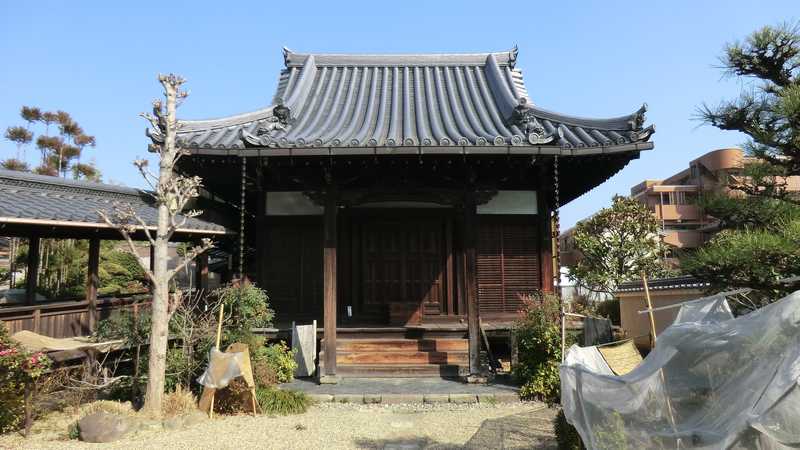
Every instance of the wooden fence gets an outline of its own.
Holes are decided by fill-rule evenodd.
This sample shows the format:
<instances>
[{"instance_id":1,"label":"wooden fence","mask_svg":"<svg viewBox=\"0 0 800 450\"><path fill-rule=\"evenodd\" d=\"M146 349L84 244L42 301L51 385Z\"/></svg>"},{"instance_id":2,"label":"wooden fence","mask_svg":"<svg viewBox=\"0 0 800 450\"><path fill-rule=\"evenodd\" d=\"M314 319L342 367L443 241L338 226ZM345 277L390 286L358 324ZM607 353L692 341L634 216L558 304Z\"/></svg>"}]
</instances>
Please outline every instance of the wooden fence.
<instances>
[{"instance_id":1,"label":"wooden fence","mask_svg":"<svg viewBox=\"0 0 800 450\"><path fill-rule=\"evenodd\" d=\"M24 330L28 330L43 335L58 338L85 336L91 334L90 325L91 303L87 300L63 300L37 303L33 305L9 306L0 306L0 319L6 326L11 334ZM96 303L96 321L110 317L113 311L130 309L136 314L141 308L149 307L152 297L148 294L116 298L97 298Z\"/></svg>"}]
</instances>

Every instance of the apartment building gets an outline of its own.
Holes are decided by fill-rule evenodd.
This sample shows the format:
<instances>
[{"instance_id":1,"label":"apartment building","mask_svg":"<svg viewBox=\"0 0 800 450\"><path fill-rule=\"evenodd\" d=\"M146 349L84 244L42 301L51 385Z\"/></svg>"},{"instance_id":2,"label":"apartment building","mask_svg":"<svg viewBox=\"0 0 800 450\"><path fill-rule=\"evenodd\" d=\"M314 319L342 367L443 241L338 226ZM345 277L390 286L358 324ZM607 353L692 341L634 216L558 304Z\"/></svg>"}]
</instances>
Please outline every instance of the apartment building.
<instances>
[{"instance_id":1,"label":"apartment building","mask_svg":"<svg viewBox=\"0 0 800 450\"><path fill-rule=\"evenodd\" d=\"M659 180L651 179L645 180L631 188L630 195L646 205L660 222L663 239L669 249L668 257L672 256L681 249L689 249L699 247L716 232L716 220L705 214L697 204L698 195L710 192L729 192L728 185L730 178L739 175L747 157L740 148L724 148L709 152L691 161L685 169L665 179ZM572 229L568 229L560 235L562 265L569 266L575 264L579 256L572 239ZM800 192L800 177L791 177L788 181L787 189Z\"/></svg>"}]
</instances>

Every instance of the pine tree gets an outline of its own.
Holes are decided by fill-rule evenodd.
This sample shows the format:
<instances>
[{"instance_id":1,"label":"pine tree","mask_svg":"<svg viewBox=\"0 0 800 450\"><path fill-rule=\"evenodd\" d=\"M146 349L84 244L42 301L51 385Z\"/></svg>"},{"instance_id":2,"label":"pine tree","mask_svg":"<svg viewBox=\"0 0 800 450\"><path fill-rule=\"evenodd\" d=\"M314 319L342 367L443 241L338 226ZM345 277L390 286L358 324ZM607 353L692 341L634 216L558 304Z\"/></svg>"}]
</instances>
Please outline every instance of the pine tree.
<instances>
[{"instance_id":1,"label":"pine tree","mask_svg":"<svg viewBox=\"0 0 800 450\"><path fill-rule=\"evenodd\" d=\"M730 177L729 188L744 195L707 195L700 201L706 212L719 219L720 232L705 245L682 260L683 268L697 277L710 282L717 291L739 286L759 290L763 301L776 298L783 293L800 287L799 283L787 284L779 281L800 273L800 197L788 189L790 177L800 175L800 29L798 25L783 24L776 26L768 26L754 32L743 41L727 45L721 58L722 65L728 75L742 78L745 88L737 99L725 101L716 106L702 105L699 116L706 123L721 129L740 131L749 137L744 146L749 156L739 175Z\"/></svg>"}]
</instances>

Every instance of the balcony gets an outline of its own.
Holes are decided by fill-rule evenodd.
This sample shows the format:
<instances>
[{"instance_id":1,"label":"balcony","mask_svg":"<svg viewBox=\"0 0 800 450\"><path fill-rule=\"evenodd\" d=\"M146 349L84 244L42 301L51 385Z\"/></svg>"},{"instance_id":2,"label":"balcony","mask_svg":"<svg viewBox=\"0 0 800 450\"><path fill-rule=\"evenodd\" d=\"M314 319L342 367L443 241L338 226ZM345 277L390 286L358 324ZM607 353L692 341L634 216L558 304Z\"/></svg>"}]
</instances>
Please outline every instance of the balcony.
<instances>
[{"instance_id":1,"label":"balcony","mask_svg":"<svg viewBox=\"0 0 800 450\"><path fill-rule=\"evenodd\" d=\"M664 243L676 248L697 248L703 244L703 233L696 230L665 230Z\"/></svg>"},{"instance_id":2,"label":"balcony","mask_svg":"<svg viewBox=\"0 0 800 450\"><path fill-rule=\"evenodd\" d=\"M701 220L702 216L700 209L697 205L670 205L655 205L655 215L657 219L662 220L698 221Z\"/></svg>"}]
</instances>

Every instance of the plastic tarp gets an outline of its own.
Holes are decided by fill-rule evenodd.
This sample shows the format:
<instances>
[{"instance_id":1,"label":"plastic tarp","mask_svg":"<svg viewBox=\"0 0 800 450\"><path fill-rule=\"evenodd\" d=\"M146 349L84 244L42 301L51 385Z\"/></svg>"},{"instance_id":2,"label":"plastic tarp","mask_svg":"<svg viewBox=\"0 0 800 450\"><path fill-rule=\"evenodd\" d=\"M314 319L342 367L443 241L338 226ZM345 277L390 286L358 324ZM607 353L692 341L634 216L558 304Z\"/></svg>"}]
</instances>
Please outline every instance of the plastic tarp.
<instances>
[{"instance_id":1,"label":"plastic tarp","mask_svg":"<svg viewBox=\"0 0 800 450\"><path fill-rule=\"evenodd\" d=\"M614 374L596 347L570 347L560 370L562 403L567 420L577 428L586 446L591 449L777 449L800 448L800 290L774 303L746 315L734 318L724 296L707 297L683 304L674 323L658 336L656 346L637 368L620 377Z\"/></svg>"},{"instance_id":2,"label":"plastic tarp","mask_svg":"<svg viewBox=\"0 0 800 450\"><path fill-rule=\"evenodd\" d=\"M100 352L108 352L122 347L123 340L114 340L103 342L93 342L87 337L55 338L38 334L27 330L23 330L12 335L11 339L15 341L29 351L42 351L46 352L94 349Z\"/></svg>"},{"instance_id":3,"label":"plastic tarp","mask_svg":"<svg viewBox=\"0 0 800 450\"><path fill-rule=\"evenodd\" d=\"M205 372L197 379L198 383L208 388L217 389L222 389L228 386L232 380L239 377L243 377L246 383L250 388L254 386L248 351L230 352L222 352L215 348L211 348L209 355L209 364Z\"/></svg>"}]
</instances>

